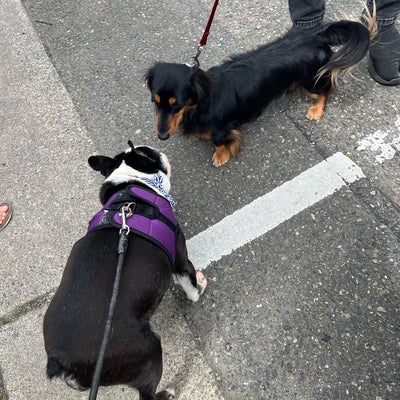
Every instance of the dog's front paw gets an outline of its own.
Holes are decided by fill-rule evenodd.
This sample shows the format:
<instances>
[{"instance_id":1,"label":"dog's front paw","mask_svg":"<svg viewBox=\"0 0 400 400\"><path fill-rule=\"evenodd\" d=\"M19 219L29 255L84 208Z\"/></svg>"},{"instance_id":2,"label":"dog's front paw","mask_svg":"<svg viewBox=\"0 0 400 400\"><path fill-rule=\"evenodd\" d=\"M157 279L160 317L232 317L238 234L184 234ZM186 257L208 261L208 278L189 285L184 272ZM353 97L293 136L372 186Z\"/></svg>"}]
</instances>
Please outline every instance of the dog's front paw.
<instances>
[{"instance_id":1,"label":"dog's front paw","mask_svg":"<svg viewBox=\"0 0 400 400\"><path fill-rule=\"evenodd\" d=\"M199 290L199 295L202 295L207 286L207 280L206 278L201 271L197 270L196 273L197 286Z\"/></svg>"},{"instance_id":2,"label":"dog's front paw","mask_svg":"<svg viewBox=\"0 0 400 400\"><path fill-rule=\"evenodd\" d=\"M212 157L213 164L215 167L219 167L225 164L229 161L230 157L230 151L224 146L218 146L220 147L216 147L216 149Z\"/></svg>"},{"instance_id":3,"label":"dog's front paw","mask_svg":"<svg viewBox=\"0 0 400 400\"><path fill-rule=\"evenodd\" d=\"M308 110L307 117L307 119L312 120L316 120L316 121L321 119L324 113L324 110L321 110L319 107L313 106Z\"/></svg>"}]
</instances>

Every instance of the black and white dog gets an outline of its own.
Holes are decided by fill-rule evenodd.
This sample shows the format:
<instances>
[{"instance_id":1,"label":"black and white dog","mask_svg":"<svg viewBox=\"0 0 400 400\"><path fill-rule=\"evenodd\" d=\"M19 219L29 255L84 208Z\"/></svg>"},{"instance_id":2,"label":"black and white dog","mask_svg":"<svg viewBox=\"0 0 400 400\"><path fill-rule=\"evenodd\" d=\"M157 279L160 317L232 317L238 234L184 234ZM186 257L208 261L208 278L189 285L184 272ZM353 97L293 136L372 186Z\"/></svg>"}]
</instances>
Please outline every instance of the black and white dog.
<instances>
[{"instance_id":1,"label":"black and white dog","mask_svg":"<svg viewBox=\"0 0 400 400\"><path fill-rule=\"evenodd\" d=\"M83 390L90 388L95 366L102 340L117 267L117 249L121 224L121 208L128 203L133 212L127 215L126 223L130 228L128 243L113 320L111 333L105 355L100 385L128 384L140 392L140 400L172 399L171 392L165 390L155 394L162 375L162 351L160 338L151 328L150 319L163 297L173 275L175 282L180 284L191 301L196 302L207 286L207 280L200 271L196 271L188 258L185 239L172 211L173 200L169 194L171 168L166 156L152 148L144 146L135 147L129 141L130 149L111 158L104 156L91 156L88 161L93 169L102 173L106 178L100 190L100 200L104 206L91 220L87 234L76 242L68 259L60 285L46 312L43 325L45 346L48 358L47 371L48 378L61 377L72 387Z\"/></svg>"}]
</instances>

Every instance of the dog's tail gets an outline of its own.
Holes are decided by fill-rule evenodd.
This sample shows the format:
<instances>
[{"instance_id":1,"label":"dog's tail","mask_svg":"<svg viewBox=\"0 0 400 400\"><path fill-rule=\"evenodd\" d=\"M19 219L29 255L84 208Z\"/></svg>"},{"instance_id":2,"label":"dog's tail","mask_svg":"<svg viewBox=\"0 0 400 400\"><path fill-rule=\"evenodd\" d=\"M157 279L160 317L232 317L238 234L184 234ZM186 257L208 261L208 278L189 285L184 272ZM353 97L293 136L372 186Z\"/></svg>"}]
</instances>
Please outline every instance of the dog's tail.
<instances>
[{"instance_id":1,"label":"dog's tail","mask_svg":"<svg viewBox=\"0 0 400 400\"><path fill-rule=\"evenodd\" d=\"M371 13L367 10L363 17L365 23L344 20L332 23L326 26L324 30L320 31L317 36L330 46L342 46L332 56L326 64L319 70L316 78L319 79L324 75L330 75L333 87L336 87L338 74L341 72L349 72L356 64L362 60L367 53L371 41L376 34L376 27L375 8Z\"/></svg>"}]
</instances>

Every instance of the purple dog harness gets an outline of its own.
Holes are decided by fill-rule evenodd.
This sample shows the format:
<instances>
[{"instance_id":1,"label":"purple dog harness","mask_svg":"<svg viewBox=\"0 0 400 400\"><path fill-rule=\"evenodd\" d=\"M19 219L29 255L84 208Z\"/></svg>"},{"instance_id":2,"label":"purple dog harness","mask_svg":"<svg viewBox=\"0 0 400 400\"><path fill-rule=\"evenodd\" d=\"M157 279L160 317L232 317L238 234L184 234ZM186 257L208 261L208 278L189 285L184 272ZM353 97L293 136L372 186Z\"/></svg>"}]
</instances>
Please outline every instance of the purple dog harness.
<instances>
[{"instance_id":1,"label":"purple dog harness","mask_svg":"<svg viewBox=\"0 0 400 400\"><path fill-rule=\"evenodd\" d=\"M175 259L175 241L178 228L178 223L175 217L170 203L168 200L154 192L133 184L111 196L100 212L95 214L89 223L88 232L95 230L106 228L121 228L122 224L121 207L127 203L133 203L133 214L126 219L126 223L132 232L141 236L151 241L161 247L168 256L173 266Z\"/></svg>"}]
</instances>

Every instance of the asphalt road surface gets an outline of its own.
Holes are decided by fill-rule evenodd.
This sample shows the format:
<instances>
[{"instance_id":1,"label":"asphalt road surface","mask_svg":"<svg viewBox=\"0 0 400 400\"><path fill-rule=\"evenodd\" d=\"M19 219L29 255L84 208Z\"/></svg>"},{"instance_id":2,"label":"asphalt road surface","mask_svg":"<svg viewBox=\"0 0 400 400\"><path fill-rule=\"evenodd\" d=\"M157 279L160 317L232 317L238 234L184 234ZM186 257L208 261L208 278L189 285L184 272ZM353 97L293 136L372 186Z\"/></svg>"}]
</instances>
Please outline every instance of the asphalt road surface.
<instances>
[{"instance_id":1,"label":"asphalt road surface","mask_svg":"<svg viewBox=\"0 0 400 400\"><path fill-rule=\"evenodd\" d=\"M400 88L383 87L370 79L364 59L353 72L353 76L340 77L339 90L329 99L324 118L316 123L304 118L311 101L299 93L289 94L274 102L258 120L243 127L245 144L239 158L220 168L213 168L211 160L213 146L208 142L183 138L178 133L166 142L159 141L154 131L154 114L143 78L147 68L157 61L187 62L194 54L213 2L201 0L134 1L26 0L24 4L35 28L98 153L112 156L127 147L127 141L154 146L167 154L172 164L172 194L177 204L176 214L200 264L204 253L203 269L209 281L206 293L194 307L188 303L179 289L171 286L171 301L184 316L197 347L204 357L225 400L306 399L330 399L394 400L400 398L400 325L399 321L400 273ZM203 68L210 68L231 53L248 49L275 38L290 27L286 1L235 1L220 3L207 45L200 59ZM343 15L358 15L361 7L354 3L344 5L328 2L326 19L336 19ZM329 157L339 157L338 169L350 165L357 171L351 180L335 169L324 175ZM201 235L208 237L214 233L215 256L207 259L209 247L202 245ZM294 208L303 199L304 206ZM231 218L225 226L224 219Z\"/></svg>"}]
</instances>

